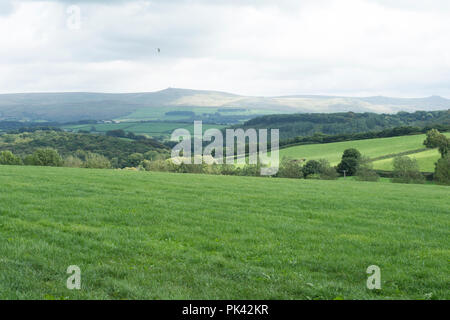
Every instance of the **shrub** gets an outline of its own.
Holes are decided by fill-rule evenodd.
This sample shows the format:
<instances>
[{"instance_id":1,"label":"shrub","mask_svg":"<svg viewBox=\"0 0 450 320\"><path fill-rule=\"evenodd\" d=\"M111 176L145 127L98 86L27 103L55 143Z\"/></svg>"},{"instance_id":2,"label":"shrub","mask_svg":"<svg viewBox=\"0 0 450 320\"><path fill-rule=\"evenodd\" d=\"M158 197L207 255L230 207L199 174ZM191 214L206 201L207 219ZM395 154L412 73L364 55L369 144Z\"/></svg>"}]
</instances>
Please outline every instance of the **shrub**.
<instances>
[{"instance_id":1,"label":"shrub","mask_svg":"<svg viewBox=\"0 0 450 320\"><path fill-rule=\"evenodd\" d=\"M0 165L19 165L23 164L21 158L13 154L12 152L8 151L3 151L1 152L0 153Z\"/></svg>"},{"instance_id":2,"label":"shrub","mask_svg":"<svg viewBox=\"0 0 450 320\"><path fill-rule=\"evenodd\" d=\"M323 180L335 180L338 178L338 174L335 168L330 166L331 167L327 167L323 168L320 174L320 179Z\"/></svg>"},{"instance_id":3,"label":"shrub","mask_svg":"<svg viewBox=\"0 0 450 320\"><path fill-rule=\"evenodd\" d=\"M279 178L280 177L287 178L301 178L303 175L301 164L301 162L288 157L283 157L282 162L281 160L280 167L278 173Z\"/></svg>"},{"instance_id":4,"label":"shrub","mask_svg":"<svg viewBox=\"0 0 450 320\"><path fill-rule=\"evenodd\" d=\"M446 185L450 185L450 157L448 154L446 157L439 159L437 163L436 164L434 178L437 183Z\"/></svg>"},{"instance_id":5,"label":"shrub","mask_svg":"<svg viewBox=\"0 0 450 320\"><path fill-rule=\"evenodd\" d=\"M240 168L236 168L234 165L230 164L222 164L220 167L220 171L222 175L238 175L240 170L237 170Z\"/></svg>"},{"instance_id":6,"label":"shrub","mask_svg":"<svg viewBox=\"0 0 450 320\"><path fill-rule=\"evenodd\" d=\"M144 160L140 164L143 169L147 171L164 172L176 172L176 166L169 160L158 160L154 161Z\"/></svg>"},{"instance_id":7,"label":"shrub","mask_svg":"<svg viewBox=\"0 0 450 320\"><path fill-rule=\"evenodd\" d=\"M261 174L261 166L258 162L258 164L247 164L241 169L240 174L240 175L245 176L260 176Z\"/></svg>"},{"instance_id":8,"label":"shrub","mask_svg":"<svg viewBox=\"0 0 450 320\"><path fill-rule=\"evenodd\" d=\"M111 164L109 160L105 157L99 154L93 153L88 153L86 157L86 159L83 165L84 168L99 169L107 169L111 168Z\"/></svg>"},{"instance_id":9,"label":"shrub","mask_svg":"<svg viewBox=\"0 0 450 320\"><path fill-rule=\"evenodd\" d=\"M310 175L319 174L320 174L321 168L321 164L319 161L315 160L309 160L302 168L302 172L305 179Z\"/></svg>"},{"instance_id":10,"label":"shrub","mask_svg":"<svg viewBox=\"0 0 450 320\"><path fill-rule=\"evenodd\" d=\"M398 157L394 158L393 163L394 170L393 171L394 179L393 177L393 182L400 183L424 183L424 177L420 172L418 164L416 159L412 159L406 156L401 156L403 157Z\"/></svg>"},{"instance_id":11,"label":"shrub","mask_svg":"<svg viewBox=\"0 0 450 320\"><path fill-rule=\"evenodd\" d=\"M144 159L144 155L140 153L133 153L127 157L126 166L129 167L137 167Z\"/></svg>"},{"instance_id":12,"label":"shrub","mask_svg":"<svg viewBox=\"0 0 450 320\"><path fill-rule=\"evenodd\" d=\"M26 159L25 163L29 165L42 166L62 166L63 162L60 156L57 151L51 148L41 148L36 150L33 154L33 155L26 157Z\"/></svg>"},{"instance_id":13,"label":"shrub","mask_svg":"<svg viewBox=\"0 0 450 320\"><path fill-rule=\"evenodd\" d=\"M69 167L80 168L83 166L83 162L80 158L73 156L69 156L65 158L63 164L64 167Z\"/></svg>"},{"instance_id":14,"label":"shrub","mask_svg":"<svg viewBox=\"0 0 450 320\"><path fill-rule=\"evenodd\" d=\"M361 157L356 173L356 179L360 181L371 181L375 182L379 180L379 176L378 175L373 169L373 165L371 161L367 158L363 157Z\"/></svg>"}]
</instances>

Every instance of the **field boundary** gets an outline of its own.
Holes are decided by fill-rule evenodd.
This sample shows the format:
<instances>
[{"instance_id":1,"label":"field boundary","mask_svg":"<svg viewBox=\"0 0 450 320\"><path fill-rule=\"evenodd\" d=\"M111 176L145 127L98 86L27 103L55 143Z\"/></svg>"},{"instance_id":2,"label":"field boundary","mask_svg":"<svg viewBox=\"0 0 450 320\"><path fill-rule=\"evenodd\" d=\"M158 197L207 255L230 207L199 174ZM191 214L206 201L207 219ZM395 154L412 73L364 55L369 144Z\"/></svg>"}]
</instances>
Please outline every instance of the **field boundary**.
<instances>
[{"instance_id":1,"label":"field boundary","mask_svg":"<svg viewBox=\"0 0 450 320\"><path fill-rule=\"evenodd\" d=\"M412 150L403 152L385 155L374 158L371 158L370 161L371 162L388 159L396 157L409 155L424 152L429 150L431 149L426 148L422 148L420 149Z\"/></svg>"}]
</instances>

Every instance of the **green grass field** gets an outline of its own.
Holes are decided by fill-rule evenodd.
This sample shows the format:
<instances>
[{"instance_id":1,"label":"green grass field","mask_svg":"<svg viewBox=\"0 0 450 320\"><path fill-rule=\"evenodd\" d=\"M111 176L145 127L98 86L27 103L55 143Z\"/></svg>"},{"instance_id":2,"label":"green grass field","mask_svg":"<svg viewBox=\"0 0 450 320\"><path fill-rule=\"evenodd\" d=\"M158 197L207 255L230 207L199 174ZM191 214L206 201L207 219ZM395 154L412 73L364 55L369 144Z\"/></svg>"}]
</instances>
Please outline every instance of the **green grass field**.
<instances>
[{"instance_id":1,"label":"green grass field","mask_svg":"<svg viewBox=\"0 0 450 320\"><path fill-rule=\"evenodd\" d=\"M450 219L449 188L445 186L380 183L259 178L58 168L0 166L0 299L325 299L449 299ZM377 264L381 269L382 290L372 292L366 288L366 268ZM68 265L78 265L82 272L82 289L71 291L65 288Z\"/></svg>"},{"instance_id":2,"label":"green grass field","mask_svg":"<svg viewBox=\"0 0 450 320\"><path fill-rule=\"evenodd\" d=\"M424 135L413 135L409 136L404 136L396 137L361 140L341 142L325 144L318 144L295 146L280 150L280 158L286 156L298 159L303 158L310 160L323 158L329 160L332 165L337 165L340 161L344 150L350 148L356 148L364 155L370 158L376 158L384 156L392 155L392 157L374 162L374 168L384 170L392 170L392 162L394 155L399 153L417 150L424 148L423 142L427 136ZM434 172L434 164L440 157L437 150L426 150L422 152L413 154L408 156L417 159L421 170L427 172ZM449 138L450 133L445 133Z\"/></svg>"},{"instance_id":3,"label":"green grass field","mask_svg":"<svg viewBox=\"0 0 450 320\"><path fill-rule=\"evenodd\" d=\"M222 113L224 115L238 115L245 119L259 115L279 114L281 110L273 109L260 109L236 108L239 109L246 109L244 110L232 110L225 112L220 111L225 108L213 107L196 107L181 106L177 107L163 107L141 108L130 114L117 120L126 121L149 120L178 121L186 120L190 119L190 116L176 115L166 115L167 112L174 111L188 111L193 112L197 115L201 115L214 114L218 112Z\"/></svg>"},{"instance_id":4,"label":"green grass field","mask_svg":"<svg viewBox=\"0 0 450 320\"><path fill-rule=\"evenodd\" d=\"M442 157L436 148L429 150L414 154L407 156L413 159L416 159L422 172L434 172L435 168L435 163ZM373 162L374 169L385 170L389 171L393 170L393 158L380 160Z\"/></svg>"},{"instance_id":5,"label":"green grass field","mask_svg":"<svg viewBox=\"0 0 450 320\"><path fill-rule=\"evenodd\" d=\"M194 127L192 123L170 122L150 122L146 123L134 122L124 122L122 123L94 124L80 125L66 125L61 127L64 129L74 131L85 130L90 131L92 127L99 133L104 133L108 131L121 129L127 132L131 132L135 134L144 134L150 137L158 137L162 136L169 139L173 131L179 128L184 128L188 130L193 134ZM221 125L203 124L203 131L213 128L221 129L226 126Z\"/></svg>"}]
</instances>

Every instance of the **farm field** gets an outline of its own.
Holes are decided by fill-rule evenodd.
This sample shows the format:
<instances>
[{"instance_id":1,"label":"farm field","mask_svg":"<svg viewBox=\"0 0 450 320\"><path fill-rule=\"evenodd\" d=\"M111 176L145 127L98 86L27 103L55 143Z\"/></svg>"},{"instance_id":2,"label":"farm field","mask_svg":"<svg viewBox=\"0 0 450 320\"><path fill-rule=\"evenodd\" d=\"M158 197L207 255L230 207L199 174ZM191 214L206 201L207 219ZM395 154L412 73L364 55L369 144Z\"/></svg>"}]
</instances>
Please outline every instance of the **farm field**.
<instances>
[{"instance_id":1,"label":"farm field","mask_svg":"<svg viewBox=\"0 0 450 320\"><path fill-rule=\"evenodd\" d=\"M124 122L122 123L92 124L80 125L68 125L62 126L62 129L73 131L81 131L79 130L91 131L91 127L96 130L93 132L104 133L111 130L119 130L119 129L136 134L144 134L150 137L163 137L168 139L173 131L179 128L184 128L188 130L193 134L193 123L171 122L149 122L145 123L137 122ZM203 124L203 131L213 128L221 129L226 126L221 125Z\"/></svg>"},{"instance_id":2,"label":"farm field","mask_svg":"<svg viewBox=\"0 0 450 320\"><path fill-rule=\"evenodd\" d=\"M433 150L428 150L421 152L409 155L407 156L413 159L416 159L420 169L424 172L434 172L435 168L435 163L439 160L441 156L437 149L431 149ZM393 170L393 159L391 158L376 161L374 161L373 164L374 169L390 171Z\"/></svg>"},{"instance_id":3,"label":"farm field","mask_svg":"<svg viewBox=\"0 0 450 320\"><path fill-rule=\"evenodd\" d=\"M444 186L357 182L352 180L326 181L178 174L60 168L0 166L0 299L301 299L449 299L449 257L450 203L446 200L449 188ZM68 265L78 265L82 272L82 289L71 291L65 288ZM366 289L367 267L375 264L381 268L382 289L378 292Z\"/></svg>"},{"instance_id":4,"label":"farm field","mask_svg":"<svg viewBox=\"0 0 450 320\"><path fill-rule=\"evenodd\" d=\"M178 107L163 107L141 108L130 114L125 117L119 118L115 120L126 121L148 120L171 121L177 121L190 120L191 116L177 115L168 115L165 113L176 111L184 111L193 112L198 116L203 116L212 115L216 113L220 113L223 115L242 116L243 121L259 115L279 114L281 110L273 109L241 108L242 107L236 108L204 107L196 107L180 106ZM225 113L224 110L228 110Z\"/></svg>"},{"instance_id":5,"label":"farm field","mask_svg":"<svg viewBox=\"0 0 450 320\"><path fill-rule=\"evenodd\" d=\"M337 165L340 161L344 150L350 148L356 148L365 156L372 158L376 158L386 156L390 158L379 160L374 162L374 169L388 170L392 169L391 163L394 156L400 153L424 149L422 152L412 154L408 156L417 158L419 164L422 171L430 172L434 171L434 162L439 159L439 154L437 150L425 150L423 143L427 135L422 135L415 135L373 139L349 141L324 144L316 144L296 146L283 149L280 150L280 158L286 156L298 159L304 158L310 160L324 158L330 161L331 165ZM446 136L450 137L450 133L445 133Z\"/></svg>"}]
</instances>

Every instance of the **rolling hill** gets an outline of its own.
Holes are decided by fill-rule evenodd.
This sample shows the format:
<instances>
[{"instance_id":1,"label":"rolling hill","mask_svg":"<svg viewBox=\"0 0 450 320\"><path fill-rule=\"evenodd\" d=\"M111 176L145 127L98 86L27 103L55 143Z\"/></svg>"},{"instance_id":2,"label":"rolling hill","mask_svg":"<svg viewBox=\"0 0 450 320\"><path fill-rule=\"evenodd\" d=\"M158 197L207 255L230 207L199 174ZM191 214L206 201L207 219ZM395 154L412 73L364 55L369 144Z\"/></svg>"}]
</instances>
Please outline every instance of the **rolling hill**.
<instances>
[{"instance_id":1,"label":"rolling hill","mask_svg":"<svg viewBox=\"0 0 450 320\"><path fill-rule=\"evenodd\" d=\"M328 181L218 176L61 168L0 166L0 299L448 299L449 214L448 187L432 185L412 185L347 181ZM373 291L366 289L367 267L375 264L381 268L382 289ZM81 290L66 289L67 268L71 264L81 268Z\"/></svg>"},{"instance_id":2,"label":"rolling hill","mask_svg":"<svg viewBox=\"0 0 450 320\"><path fill-rule=\"evenodd\" d=\"M434 172L434 163L438 160L440 156L437 150L426 149L423 143L426 136L424 135L417 135L393 137L330 143L324 144L316 144L296 146L285 148L280 150L280 157L290 157L296 159L304 159L308 160L327 159L331 165L336 165L340 162L344 149L354 148L358 149L363 155L375 160L373 163L375 169L392 171L392 161L395 156L404 154L417 159L421 170L425 172ZM443 133L448 137L450 137L450 133Z\"/></svg>"},{"instance_id":3,"label":"rolling hill","mask_svg":"<svg viewBox=\"0 0 450 320\"><path fill-rule=\"evenodd\" d=\"M217 109L245 109L235 120L248 120L259 115L283 113L314 112L361 112L392 113L400 111L431 110L445 110L450 108L450 100L436 96L418 99L403 99L383 97L370 97L366 98L350 97L316 96L301 95L297 96L269 97L255 97L243 96L222 92L169 88L158 92L113 94L109 93L34 93L0 94L0 120L58 121L63 122L86 120L109 120L113 119L124 120L167 120L161 118L166 111L197 109L199 115L213 111L212 113L221 112Z\"/></svg>"}]
</instances>

